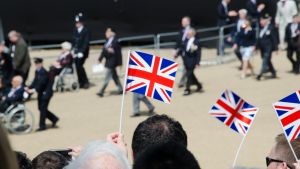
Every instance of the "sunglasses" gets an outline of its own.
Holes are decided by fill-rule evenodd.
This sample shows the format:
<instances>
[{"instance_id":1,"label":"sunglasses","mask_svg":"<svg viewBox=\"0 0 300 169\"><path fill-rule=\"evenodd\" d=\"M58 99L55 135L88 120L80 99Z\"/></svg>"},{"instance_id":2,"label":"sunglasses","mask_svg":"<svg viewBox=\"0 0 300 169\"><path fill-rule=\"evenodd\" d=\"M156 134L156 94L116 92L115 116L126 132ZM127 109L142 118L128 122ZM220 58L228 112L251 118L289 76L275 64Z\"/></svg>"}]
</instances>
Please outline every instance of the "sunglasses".
<instances>
[{"instance_id":1,"label":"sunglasses","mask_svg":"<svg viewBox=\"0 0 300 169\"><path fill-rule=\"evenodd\" d=\"M268 157L266 157L266 163L267 167L273 162L280 163L284 163L285 161L273 159ZM293 169L293 167L291 167L291 166L287 164L287 166L291 169Z\"/></svg>"}]
</instances>

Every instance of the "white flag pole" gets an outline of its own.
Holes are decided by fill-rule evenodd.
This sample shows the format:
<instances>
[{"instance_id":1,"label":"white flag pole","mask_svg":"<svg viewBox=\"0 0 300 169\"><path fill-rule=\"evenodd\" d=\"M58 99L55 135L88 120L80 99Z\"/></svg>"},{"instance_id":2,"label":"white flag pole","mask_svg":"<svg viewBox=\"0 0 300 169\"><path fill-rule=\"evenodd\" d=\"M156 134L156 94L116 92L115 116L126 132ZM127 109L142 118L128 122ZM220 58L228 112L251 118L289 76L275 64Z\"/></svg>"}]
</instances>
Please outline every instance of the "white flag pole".
<instances>
[{"instance_id":1,"label":"white flag pole","mask_svg":"<svg viewBox=\"0 0 300 169\"><path fill-rule=\"evenodd\" d=\"M245 135L242 140L238 148L234 161L232 167L232 169L234 169L236 165L237 160L241 149L245 141L246 135Z\"/></svg>"},{"instance_id":2,"label":"white flag pole","mask_svg":"<svg viewBox=\"0 0 300 169\"><path fill-rule=\"evenodd\" d=\"M123 116L124 112L123 113L124 109L124 104L126 89L127 79L128 75L128 71L129 59L131 50L128 51L126 66L125 68L126 68L123 85L123 91L122 98L121 107L120 114L119 129L119 133L122 133L124 118Z\"/></svg>"}]
</instances>

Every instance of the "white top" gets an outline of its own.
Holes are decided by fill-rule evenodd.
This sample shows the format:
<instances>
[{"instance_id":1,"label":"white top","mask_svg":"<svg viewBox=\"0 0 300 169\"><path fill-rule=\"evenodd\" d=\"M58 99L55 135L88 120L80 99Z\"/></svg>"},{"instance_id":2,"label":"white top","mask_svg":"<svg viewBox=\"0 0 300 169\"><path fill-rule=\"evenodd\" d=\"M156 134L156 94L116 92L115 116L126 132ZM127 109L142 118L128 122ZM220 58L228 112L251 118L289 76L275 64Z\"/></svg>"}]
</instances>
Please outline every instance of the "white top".
<instances>
[{"instance_id":1,"label":"white top","mask_svg":"<svg viewBox=\"0 0 300 169\"><path fill-rule=\"evenodd\" d=\"M108 39L107 43L105 43L105 48L109 48L114 38L115 37L112 37Z\"/></svg>"},{"instance_id":2,"label":"white top","mask_svg":"<svg viewBox=\"0 0 300 169\"><path fill-rule=\"evenodd\" d=\"M196 37L193 37L189 39L187 44L186 51L189 51L190 50L192 45L193 45L195 38Z\"/></svg>"},{"instance_id":3,"label":"white top","mask_svg":"<svg viewBox=\"0 0 300 169\"><path fill-rule=\"evenodd\" d=\"M83 26L82 26L78 28L77 29L78 33L81 33L82 29L83 31Z\"/></svg>"},{"instance_id":4,"label":"white top","mask_svg":"<svg viewBox=\"0 0 300 169\"><path fill-rule=\"evenodd\" d=\"M296 23L292 23L291 28L292 35L291 33L292 38L296 37L298 34L297 30L298 28L298 24Z\"/></svg>"}]
</instances>

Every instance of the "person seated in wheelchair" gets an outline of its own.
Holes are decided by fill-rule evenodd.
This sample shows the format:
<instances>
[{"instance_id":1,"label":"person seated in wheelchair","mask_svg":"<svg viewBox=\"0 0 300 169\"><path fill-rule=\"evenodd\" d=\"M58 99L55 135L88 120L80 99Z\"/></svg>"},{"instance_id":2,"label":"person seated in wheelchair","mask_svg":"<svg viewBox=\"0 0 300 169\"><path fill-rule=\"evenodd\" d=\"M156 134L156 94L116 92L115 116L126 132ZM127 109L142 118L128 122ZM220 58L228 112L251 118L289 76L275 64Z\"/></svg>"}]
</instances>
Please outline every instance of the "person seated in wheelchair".
<instances>
[{"instance_id":1,"label":"person seated in wheelchair","mask_svg":"<svg viewBox=\"0 0 300 169\"><path fill-rule=\"evenodd\" d=\"M63 42L61 45L62 51L61 55L58 58L52 65L50 68L50 78L53 79L55 78L55 76L59 75L64 68L70 68L71 70L73 61L73 56L71 52L72 47L71 43L67 42Z\"/></svg>"},{"instance_id":2,"label":"person seated in wheelchair","mask_svg":"<svg viewBox=\"0 0 300 169\"><path fill-rule=\"evenodd\" d=\"M1 113L5 112L6 109L10 106L14 104L20 103L24 101L24 97L25 89L23 85L23 79L22 77L18 75L19 76L14 76L12 79L11 86L12 86L8 93L6 95L2 96L0 103L0 111Z\"/></svg>"}]
</instances>

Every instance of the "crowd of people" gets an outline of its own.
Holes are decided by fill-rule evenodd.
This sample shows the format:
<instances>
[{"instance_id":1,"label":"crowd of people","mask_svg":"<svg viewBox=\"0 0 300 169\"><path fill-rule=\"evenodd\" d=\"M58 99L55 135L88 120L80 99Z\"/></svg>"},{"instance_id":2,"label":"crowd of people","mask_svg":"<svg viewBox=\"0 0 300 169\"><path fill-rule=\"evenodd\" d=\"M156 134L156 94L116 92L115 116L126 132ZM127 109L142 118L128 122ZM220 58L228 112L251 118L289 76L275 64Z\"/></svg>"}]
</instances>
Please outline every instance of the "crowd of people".
<instances>
[{"instance_id":1,"label":"crowd of people","mask_svg":"<svg viewBox=\"0 0 300 169\"><path fill-rule=\"evenodd\" d=\"M229 8L231 0L222 0L218 7L218 26L221 27L226 26L235 22L234 28L225 29L225 33L230 33L231 36L225 39L225 44L228 44L232 46L238 59L242 62L240 68L242 71L241 78L245 78L247 75L247 70L250 69L251 75L255 75L253 70L253 66L250 61L251 57L253 56L255 51L260 50L262 61L261 70L255 78L260 81L264 74L270 72L272 74L271 78L276 78L277 76L276 71L272 63L272 56L275 51L282 50L287 50L287 57L292 64L292 68L291 73L299 74L300 68L299 70L300 61L299 54L300 46L299 35L300 31L299 26L300 21L297 6L294 0L279 0L277 4L276 16L273 18L265 11L266 5L255 0L247 0L245 9L241 9L237 12ZM222 47L218 53L224 53L225 46Z\"/></svg>"},{"instance_id":2,"label":"crowd of people","mask_svg":"<svg viewBox=\"0 0 300 169\"><path fill-rule=\"evenodd\" d=\"M155 115L143 121L136 127L132 140L131 148L124 142L124 135L118 132L109 134L106 139L101 140L97 140L90 142L85 145L80 145L59 150L55 149L42 152L32 159L29 159L25 153L16 151L12 151L5 132L0 127L0 157L1 159L0 168L11 169L100 169L187 169L200 169L200 164L194 156L192 152L187 149L188 137L182 125L177 121L165 115ZM300 169L284 135L285 134L281 134L276 137L274 147L270 142L270 152L266 158L266 164L268 169ZM294 149L295 153L299 158L300 152L300 139L298 138L290 143ZM133 161L129 162L130 156Z\"/></svg>"}]
</instances>

